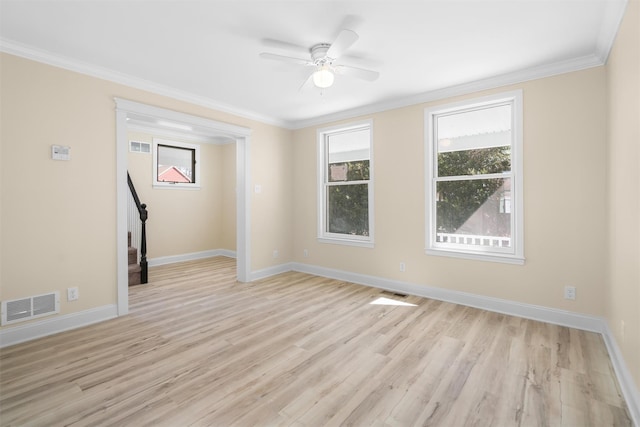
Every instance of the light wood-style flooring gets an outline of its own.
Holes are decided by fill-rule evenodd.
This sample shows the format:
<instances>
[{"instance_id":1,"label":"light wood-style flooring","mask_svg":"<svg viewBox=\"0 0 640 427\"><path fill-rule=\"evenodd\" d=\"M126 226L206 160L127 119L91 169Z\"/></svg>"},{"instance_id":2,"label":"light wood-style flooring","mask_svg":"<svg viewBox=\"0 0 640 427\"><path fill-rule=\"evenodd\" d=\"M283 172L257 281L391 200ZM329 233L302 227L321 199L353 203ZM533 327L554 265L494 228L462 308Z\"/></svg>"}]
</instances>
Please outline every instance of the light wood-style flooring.
<instances>
[{"instance_id":1,"label":"light wood-style flooring","mask_svg":"<svg viewBox=\"0 0 640 427\"><path fill-rule=\"evenodd\" d=\"M150 270L150 283L130 288L130 314L120 318L0 350L0 426L233 426L308 426L341 425L364 426L631 426L631 422L602 339L600 335L419 297L401 297L376 289L294 272L247 284L235 282L235 260L218 257L204 260L157 267ZM409 305L390 305L395 300Z\"/></svg>"}]
</instances>

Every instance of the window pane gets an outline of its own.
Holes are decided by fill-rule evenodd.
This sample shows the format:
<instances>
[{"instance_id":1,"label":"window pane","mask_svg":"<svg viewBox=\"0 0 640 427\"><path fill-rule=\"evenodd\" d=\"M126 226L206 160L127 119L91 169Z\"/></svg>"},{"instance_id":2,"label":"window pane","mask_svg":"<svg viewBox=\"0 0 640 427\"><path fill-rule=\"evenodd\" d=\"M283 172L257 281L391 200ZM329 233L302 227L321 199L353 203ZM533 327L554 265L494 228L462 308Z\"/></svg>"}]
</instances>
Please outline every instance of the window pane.
<instances>
[{"instance_id":1,"label":"window pane","mask_svg":"<svg viewBox=\"0 0 640 427\"><path fill-rule=\"evenodd\" d=\"M437 126L438 140L447 138L456 139L466 136L481 135L494 133L511 131L512 115L512 108L510 104L491 106L463 112L458 112L451 114L444 114L437 116ZM494 145L481 145L474 148L493 146ZM482 140L476 140L475 143L482 143ZM459 140L460 144L465 140ZM504 142L500 145L506 145Z\"/></svg>"},{"instance_id":2,"label":"window pane","mask_svg":"<svg viewBox=\"0 0 640 427\"><path fill-rule=\"evenodd\" d=\"M507 104L451 114L444 114L436 117L435 137L437 145L438 176L450 176L471 175L491 173L499 173L511 170L511 154L510 147L512 142L511 125L511 105Z\"/></svg>"},{"instance_id":3,"label":"window pane","mask_svg":"<svg viewBox=\"0 0 640 427\"><path fill-rule=\"evenodd\" d=\"M487 174L507 172L511 171L511 151L510 146L504 146L502 147L496 147L480 149L458 151L442 152L438 154L438 176L457 176Z\"/></svg>"},{"instance_id":4,"label":"window pane","mask_svg":"<svg viewBox=\"0 0 640 427\"><path fill-rule=\"evenodd\" d=\"M194 178L195 158L195 150L193 149L174 147L162 145L158 145L158 154L157 181L162 182L171 182L190 183L195 182Z\"/></svg>"},{"instance_id":5,"label":"window pane","mask_svg":"<svg viewBox=\"0 0 640 427\"><path fill-rule=\"evenodd\" d=\"M436 242L445 243L454 243L478 246L511 247L511 178L502 179L485 179L438 182L436 189Z\"/></svg>"},{"instance_id":6,"label":"window pane","mask_svg":"<svg viewBox=\"0 0 640 427\"><path fill-rule=\"evenodd\" d=\"M328 135L327 139L328 161L329 164L336 163L341 163L358 161L370 159L370 128L364 129L352 130Z\"/></svg>"},{"instance_id":7,"label":"window pane","mask_svg":"<svg viewBox=\"0 0 640 427\"><path fill-rule=\"evenodd\" d=\"M333 233L365 236L369 236L368 199L368 184L354 184L352 185L335 185L327 187L327 231Z\"/></svg>"},{"instance_id":8,"label":"window pane","mask_svg":"<svg viewBox=\"0 0 640 427\"><path fill-rule=\"evenodd\" d=\"M360 161L356 161L340 163L335 163L329 164L329 168L328 172L329 182L350 181L354 181L369 180L370 164L369 160L362 160Z\"/></svg>"}]
</instances>

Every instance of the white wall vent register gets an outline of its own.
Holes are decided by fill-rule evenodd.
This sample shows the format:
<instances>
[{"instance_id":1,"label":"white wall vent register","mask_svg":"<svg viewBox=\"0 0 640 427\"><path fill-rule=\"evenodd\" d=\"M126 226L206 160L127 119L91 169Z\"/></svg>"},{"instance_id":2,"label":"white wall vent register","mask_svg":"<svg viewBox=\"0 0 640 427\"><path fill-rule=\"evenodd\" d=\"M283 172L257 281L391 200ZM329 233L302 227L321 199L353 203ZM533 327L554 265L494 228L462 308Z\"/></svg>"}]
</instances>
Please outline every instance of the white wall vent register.
<instances>
[{"instance_id":1,"label":"white wall vent register","mask_svg":"<svg viewBox=\"0 0 640 427\"><path fill-rule=\"evenodd\" d=\"M130 144L129 151L131 152L146 153L151 153L151 144L147 142L133 141L133 140L129 142Z\"/></svg>"},{"instance_id":2,"label":"white wall vent register","mask_svg":"<svg viewBox=\"0 0 640 427\"><path fill-rule=\"evenodd\" d=\"M60 304L59 291L20 299L7 301L3 301L1 307L1 324L4 325L27 320L58 313Z\"/></svg>"}]
</instances>

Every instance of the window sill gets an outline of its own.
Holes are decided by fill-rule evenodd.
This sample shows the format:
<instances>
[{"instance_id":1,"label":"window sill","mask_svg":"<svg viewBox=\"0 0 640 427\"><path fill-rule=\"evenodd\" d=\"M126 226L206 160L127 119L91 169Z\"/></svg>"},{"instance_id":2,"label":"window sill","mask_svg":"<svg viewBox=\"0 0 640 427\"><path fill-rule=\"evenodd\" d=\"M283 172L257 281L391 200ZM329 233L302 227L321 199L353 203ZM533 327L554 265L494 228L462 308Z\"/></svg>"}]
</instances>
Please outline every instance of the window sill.
<instances>
[{"instance_id":1,"label":"window sill","mask_svg":"<svg viewBox=\"0 0 640 427\"><path fill-rule=\"evenodd\" d=\"M318 242L326 244L337 244L351 246L371 248L374 248L374 242L370 241L355 240L349 239L330 238L324 237L318 237Z\"/></svg>"},{"instance_id":2,"label":"window sill","mask_svg":"<svg viewBox=\"0 0 640 427\"><path fill-rule=\"evenodd\" d=\"M155 183L157 184L153 184L153 188L156 189L167 189L174 190L178 189L187 190L200 190L201 187L198 185L191 185L169 184L159 184Z\"/></svg>"},{"instance_id":3,"label":"window sill","mask_svg":"<svg viewBox=\"0 0 640 427\"><path fill-rule=\"evenodd\" d=\"M428 255L448 257L463 259L511 264L518 265L525 265L525 258L520 256L510 255L469 252L464 252L457 250L435 249L426 249L425 252Z\"/></svg>"}]
</instances>

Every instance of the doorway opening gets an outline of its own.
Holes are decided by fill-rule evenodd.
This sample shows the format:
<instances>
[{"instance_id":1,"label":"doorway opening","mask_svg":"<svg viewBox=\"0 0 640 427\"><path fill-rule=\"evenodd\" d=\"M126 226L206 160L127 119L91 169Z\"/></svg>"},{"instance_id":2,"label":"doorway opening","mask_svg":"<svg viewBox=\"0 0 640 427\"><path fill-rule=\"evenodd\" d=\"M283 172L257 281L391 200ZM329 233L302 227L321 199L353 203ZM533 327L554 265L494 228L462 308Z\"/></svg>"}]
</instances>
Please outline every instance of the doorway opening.
<instances>
[{"instance_id":1,"label":"doorway opening","mask_svg":"<svg viewBox=\"0 0 640 427\"><path fill-rule=\"evenodd\" d=\"M197 136L227 142L235 142L236 228L236 264L237 280L241 282L249 282L250 272L250 244L249 221L250 216L249 165L250 141L251 129L140 103L115 97L116 107L116 153L117 205L117 296L118 316L127 314L129 310L128 297L127 226L127 200L128 194L127 177L130 128L134 126L146 126L151 129L162 129L163 135L177 134Z\"/></svg>"}]
</instances>

